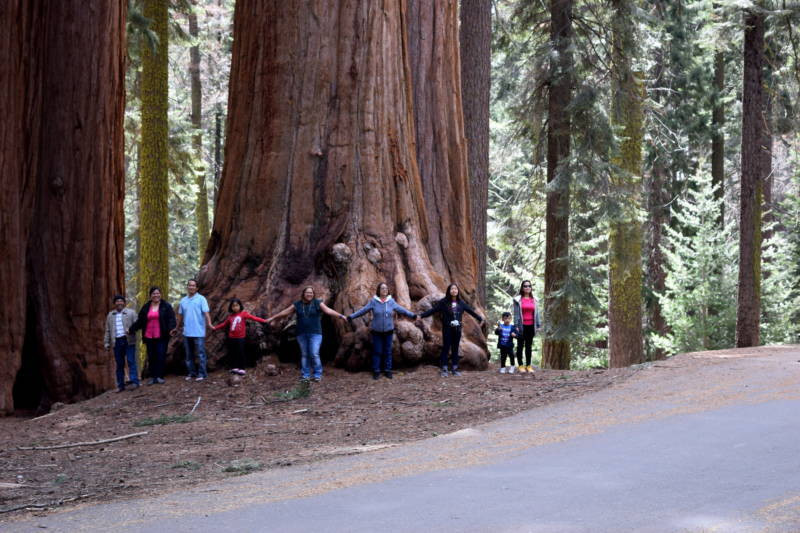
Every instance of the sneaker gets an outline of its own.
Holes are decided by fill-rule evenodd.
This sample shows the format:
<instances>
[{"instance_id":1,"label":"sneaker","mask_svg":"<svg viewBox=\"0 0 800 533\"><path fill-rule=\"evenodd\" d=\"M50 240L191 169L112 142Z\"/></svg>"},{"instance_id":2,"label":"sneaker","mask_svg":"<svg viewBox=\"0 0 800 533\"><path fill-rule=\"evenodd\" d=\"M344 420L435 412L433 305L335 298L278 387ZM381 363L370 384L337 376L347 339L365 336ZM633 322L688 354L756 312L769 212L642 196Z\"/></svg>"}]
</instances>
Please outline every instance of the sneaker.
<instances>
[{"instance_id":1,"label":"sneaker","mask_svg":"<svg viewBox=\"0 0 800 533\"><path fill-rule=\"evenodd\" d=\"M196 378L194 377L196 376L189 375L188 375L184 378L186 382L187 381L191 381Z\"/></svg>"},{"instance_id":2,"label":"sneaker","mask_svg":"<svg viewBox=\"0 0 800 533\"><path fill-rule=\"evenodd\" d=\"M133 390L135 390L139 388L140 387L139 383L134 383L129 387Z\"/></svg>"},{"instance_id":3,"label":"sneaker","mask_svg":"<svg viewBox=\"0 0 800 533\"><path fill-rule=\"evenodd\" d=\"M462 376L461 372L457 369L453 369L451 372L451 375L457 377L458 377Z\"/></svg>"},{"instance_id":4,"label":"sneaker","mask_svg":"<svg viewBox=\"0 0 800 533\"><path fill-rule=\"evenodd\" d=\"M448 377L449 375L449 373L447 369L441 369L440 373L440 377Z\"/></svg>"},{"instance_id":5,"label":"sneaker","mask_svg":"<svg viewBox=\"0 0 800 533\"><path fill-rule=\"evenodd\" d=\"M526 366L522 365L521 364L518 368L518 372L521 373L526 373L527 371Z\"/></svg>"},{"instance_id":6,"label":"sneaker","mask_svg":"<svg viewBox=\"0 0 800 533\"><path fill-rule=\"evenodd\" d=\"M125 391L125 387L124 386L122 387L118 387L117 391L115 392L120 393L121 393Z\"/></svg>"},{"instance_id":7,"label":"sneaker","mask_svg":"<svg viewBox=\"0 0 800 533\"><path fill-rule=\"evenodd\" d=\"M201 382L205 380L207 378L200 376L202 377L198 377L194 380L197 382Z\"/></svg>"},{"instance_id":8,"label":"sneaker","mask_svg":"<svg viewBox=\"0 0 800 533\"><path fill-rule=\"evenodd\" d=\"M516 367L512 366L509 366L507 372L509 374L514 374L516 371Z\"/></svg>"},{"instance_id":9,"label":"sneaker","mask_svg":"<svg viewBox=\"0 0 800 533\"><path fill-rule=\"evenodd\" d=\"M236 374L241 375L246 375L246 371L243 369L236 369Z\"/></svg>"},{"instance_id":10,"label":"sneaker","mask_svg":"<svg viewBox=\"0 0 800 533\"><path fill-rule=\"evenodd\" d=\"M534 368L530 365L528 365L527 368L527 372L530 373L534 373Z\"/></svg>"},{"instance_id":11,"label":"sneaker","mask_svg":"<svg viewBox=\"0 0 800 533\"><path fill-rule=\"evenodd\" d=\"M166 381L162 378L156 378L156 383L160 384L164 384L165 382Z\"/></svg>"},{"instance_id":12,"label":"sneaker","mask_svg":"<svg viewBox=\"0 0 800 533\"><path fill-rule=\"evenodd\" d=\"M300 380L301 383L308 383L310 381L309 377L301 377Z\"/></svg>"},{"instance_id":13,"label":"sneaker","mask_svg":"<svg viewBox=\"0 0 800 533\"><path fill-rule=\"evenodd\" d=\"M320 382L321 381L321 377L314 377L310 380L316 383Z\"/></svg>"},{"instance_id":14,"label":"sneaker","mask_svg":"<svg viewBox=\"0 0 800 533\"><path fill-rule=\"evenodd\" d=\"M504 374L508 373L508 369L505 367L501 367L499 371L500 374Z\"/></svg>"},{"instance_id":15,"label":"sneaker","mask_svg":"<svg viewBox=\"0 0 800 533\"><path fill-rule=\"evenodd\" d=\"M238 368L234 368L230 370L231 375L232 374L237 374L239 373L239 369Z\"/></svg>"},{"instance_id":16,"label":"sneaker","mask_svg":"<svg viewBox=\"0 0 800 533\"><path fill-rule=\"evenodd\" d=\"M386 371L384 374L387 379L393 379L393 376L391 371Z\"/></svg>"},{"instance_id":17,"label":"sneaker","mask_svg":"<svg viewBox=\"0 0 800 533\"><path fill-rule=\"evenodd\" d=\"M378 372L373 372L373 380L378 380L380 377L380 373Z\"/></svg>"},{"instance_id":18,"label":"sneaker","mask_svg":"<svg viewBox=\"0 0 800 533\"><path fill-rule=\"evenodd\" d=\"M148 381L148 385L154 385L158 383L158 382L156 378L153 378Z\"/></svg>"}]
</instances>

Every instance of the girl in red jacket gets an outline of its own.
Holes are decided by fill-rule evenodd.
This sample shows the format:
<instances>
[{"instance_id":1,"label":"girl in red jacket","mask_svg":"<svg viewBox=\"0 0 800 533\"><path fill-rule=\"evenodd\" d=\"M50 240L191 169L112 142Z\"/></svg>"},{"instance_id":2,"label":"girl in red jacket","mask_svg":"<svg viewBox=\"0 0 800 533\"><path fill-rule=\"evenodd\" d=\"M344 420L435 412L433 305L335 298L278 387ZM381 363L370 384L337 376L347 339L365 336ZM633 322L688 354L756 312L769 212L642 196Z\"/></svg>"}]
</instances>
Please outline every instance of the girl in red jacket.
<instances>
[{"instance_id":1,"label":"girl in red jacket","mask_svg":"<svg viewBox=\"0 0 800 533\"><path fill-rule=\"evenodd\" d=\"M243 309L243 303L237 298L233 298L230 303L228 308L229 314L228 318L223 322L212 327L215 331L227 327L228 352L231 363L236 366L230 372L241 375L247 374L244 368L246 365L245 347L246 327L245 320L250 319L262 323L268 323L269 321L252 315Z\"/></svg>"}]
</instances>

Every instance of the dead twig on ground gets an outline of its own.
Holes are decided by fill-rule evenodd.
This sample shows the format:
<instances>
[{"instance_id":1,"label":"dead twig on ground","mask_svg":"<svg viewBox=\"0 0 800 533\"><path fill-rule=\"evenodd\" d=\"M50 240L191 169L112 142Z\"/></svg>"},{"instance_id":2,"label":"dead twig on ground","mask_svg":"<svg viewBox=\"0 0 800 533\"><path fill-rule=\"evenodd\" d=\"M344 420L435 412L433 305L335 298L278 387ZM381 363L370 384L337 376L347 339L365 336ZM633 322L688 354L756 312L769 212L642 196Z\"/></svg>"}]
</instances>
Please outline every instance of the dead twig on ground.
<instances>
[{"instance_id":1,"label":"dead twig on ground","mask_svg":"<svg viewBox=\"0 0 800 533\"><path fill-rule=\"evenodd\" d=\"M95 445L115 442L131 438L148 434L148 431L143 431L118 437L94 441L63 444L50 446L34 446L28 447L18 446L17 450L48 450L68 448L74 447Z\"/></svg>"},{"instance_id":2,"label":"dead twig on ground","mask_svg":"<svg viewBox=\"0 0 800 533\"><path fill-rule=\"evenodd\" d=\"M193 414L200 403L202 397L200 396L198 396L197 400L190 412L189 415L191 415Z\"/></svg>"},{"instance_id":3,"label":"dead twig on ground","mask_svg":"<svg viewBox=\"0 0 800 533\"><path fill-rule=\"evenodd\" d=\"M5 509L0 509L0 514L27 509L42 509L60 506L67 503L90 497L94 494L85 494L49 503L33 503L25 504Z\"/></svg>"}]
</instances>

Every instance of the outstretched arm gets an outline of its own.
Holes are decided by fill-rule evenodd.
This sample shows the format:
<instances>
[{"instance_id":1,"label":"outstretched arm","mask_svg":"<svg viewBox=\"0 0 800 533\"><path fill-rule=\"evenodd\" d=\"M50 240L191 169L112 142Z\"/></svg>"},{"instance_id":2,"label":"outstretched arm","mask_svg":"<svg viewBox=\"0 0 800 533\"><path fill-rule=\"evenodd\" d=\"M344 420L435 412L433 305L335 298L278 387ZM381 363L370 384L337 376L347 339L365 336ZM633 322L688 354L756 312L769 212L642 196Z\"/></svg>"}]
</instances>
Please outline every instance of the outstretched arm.
<instances>
[{"instance_id":1,"label":"outstretched arm","mask_svg":"<svg viewBox=\"0 0 800 533\"><path fill-rule=\"evenodd\" d=\"M330 316L339 318L343 320L347 320L346 316L330 308L322 302L320 302L320 309L326 314Z\"/></svg>"},{"instance_id":2,"label":"outstretched arm","mask_svg":"<svg viewBox=\"0 0 800 533\"><path fill-rule=\"evenodd\" d=\"M463 306L465 311L474 317L478 322L482 324L484 319L473 310L467 303L462 301Z\"/></svg>"},{"instance_id":3,"label":"outstretched arm","mask_svg":"<svg viewBox=\"0 0 800 533\"><path fill-rule=\"evenodd\" d=\"M356 311L350 315L349 315L348 319L354 319L359 317L363 315L372 309L373 304L371 299L366 305L357 311Z\"/></svg>"},{"instance_id":4,"label":"outstretched arm","mask_svg":"<svg viewBox=\"0 0 800 533\"><path fill-rule=\"evenodd\" d=\"M406 309L398 304L395 304L395 310L399 313L413 319L417 317L418 316L414 313Z\"/></svg>"},{"instance_id":5,"label":"outstretched arm","mask_svg":"<svg viewBox=\"0 0 800 533\"><path fill-rule=\"evenodd\" d=\"M265 321L270 322L287 317L296 311L295 310L294 305L290 305L290 306L278 313L272 317L268 317Z\"/></svg>"},{"instance_id":6,"label":"outstretched arm","mask_svg":"<svg viewBox=\"0 0 800 533\"><path fill-rule=\"evenodd\" d=\"M268 320L253 315L247 312L244 312L243 315L245 319L250 319L260 323L268 323Z\"/></svg>"}]
</instances>

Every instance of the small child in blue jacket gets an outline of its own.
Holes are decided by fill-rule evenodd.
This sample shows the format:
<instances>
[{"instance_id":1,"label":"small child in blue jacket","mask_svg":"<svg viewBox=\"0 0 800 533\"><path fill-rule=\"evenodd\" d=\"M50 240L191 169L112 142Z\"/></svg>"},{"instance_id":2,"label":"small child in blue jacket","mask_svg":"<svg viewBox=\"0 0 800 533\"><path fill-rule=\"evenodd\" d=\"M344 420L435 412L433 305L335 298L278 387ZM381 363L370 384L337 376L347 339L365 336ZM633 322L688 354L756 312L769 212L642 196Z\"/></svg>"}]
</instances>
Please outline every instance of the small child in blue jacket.
<instances>
[{"instance_id":1,"label":"small child in blue jacket","mask_svg":"<svg viewBox=\"0 0 800 533\"><path fill-rule=\"evenodd\" d=\"M511 314L505 311L502 315L502 323L498 323L498 326L495 331L498 336L498 342L497 346L500 351L500 373L514 373L515 370L513 350L514 346L514 338L518 337L519 333L518 329L515 325L511 323ZM507 356L510 360L511 366L506 367L506 360Z\"/></svg>"}]
</instances>

